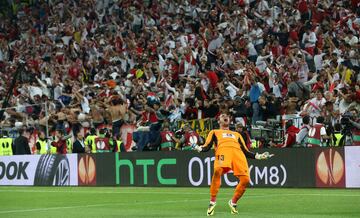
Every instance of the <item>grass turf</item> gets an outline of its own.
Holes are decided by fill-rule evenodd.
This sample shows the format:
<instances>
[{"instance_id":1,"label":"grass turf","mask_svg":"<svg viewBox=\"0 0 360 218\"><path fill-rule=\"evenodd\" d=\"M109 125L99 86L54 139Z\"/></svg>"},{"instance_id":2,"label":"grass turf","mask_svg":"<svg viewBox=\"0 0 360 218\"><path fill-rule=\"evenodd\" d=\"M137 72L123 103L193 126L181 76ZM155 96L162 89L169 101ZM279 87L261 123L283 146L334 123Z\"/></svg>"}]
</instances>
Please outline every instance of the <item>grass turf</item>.
<instances>
[{"instance_id":1,"label":"grass turf","mask_svg":"<svg viewBox=\"0 0 360 218\"><path fill-rule=\"evenodd\" d=\"M45 217L117 217L205 217L209 197L209 188L152 188L102 187L0 187L0 217L34 217L38 218ZM233 189L227 188L222 188L219 193L214 217L317 217L360 217L360 190L353 189L349 190L335 189L269 189L249 188L242 199L238 202L239 215L231 215L227 203L233 194Z\"/></svg>"}]
</instances>

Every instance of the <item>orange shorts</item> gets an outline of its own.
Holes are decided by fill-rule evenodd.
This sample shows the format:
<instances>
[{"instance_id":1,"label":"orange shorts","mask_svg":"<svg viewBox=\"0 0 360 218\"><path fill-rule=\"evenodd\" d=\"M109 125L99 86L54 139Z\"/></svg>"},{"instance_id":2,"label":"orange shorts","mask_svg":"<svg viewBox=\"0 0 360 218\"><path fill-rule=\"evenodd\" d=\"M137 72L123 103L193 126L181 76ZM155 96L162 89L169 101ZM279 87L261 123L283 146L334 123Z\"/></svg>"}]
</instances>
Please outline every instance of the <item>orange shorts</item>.
<instances>
[{"instance_id":1,"label":"orange shorts","mask_svg":"<svg viewBox=\"0 0 360 218\"><path fill-rule=\"evenodd\" d=\"M232 170L234 175L237 176L243 176L241 175L249 176L248 165L246 158L242 150L234 148L228 147L223 147L225 148L220 148L216 151L215 156L214 167L215 169L219 167L223 168L224 170L223 172L224 174Z\"/></svg>"}]
</instances>

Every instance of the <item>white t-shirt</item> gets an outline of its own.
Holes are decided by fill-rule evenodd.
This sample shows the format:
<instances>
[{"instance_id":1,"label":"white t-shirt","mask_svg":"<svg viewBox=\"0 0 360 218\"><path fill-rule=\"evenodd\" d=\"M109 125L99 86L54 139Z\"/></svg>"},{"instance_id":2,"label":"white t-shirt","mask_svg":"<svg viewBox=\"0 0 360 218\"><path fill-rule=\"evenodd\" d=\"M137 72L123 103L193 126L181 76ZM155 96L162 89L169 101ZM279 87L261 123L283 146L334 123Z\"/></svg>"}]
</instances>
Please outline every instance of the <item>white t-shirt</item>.
<instances>
[{"instance_id":1,"label":"white t-shirt","mask_svg":"<svg viewBox=\"0 0 360 218\"><path fill-rule=\"evenodd\" d=\"M325 54L326 53L322 53L314 56L314 61L317 72L318 71L323 69L323 59L322 59Z\"/></svg>"},{"instance_id":2,"label":"white t-shirt","mask_svg":"<svg viewBox=\"0 0 360 218\"><path fill-rule=\"evenodd\" d=\"M257 84L259 88L261 93L262 93L266 90L264 85L262 83L258 82L257 83Z\"/></svg>"},{"instance_id":3,"label":"white t-shirt","mask_svg":"<svg viewBox=\"0 0 360 218\"><path fill-rule=\"evenodd\" d=\"M277 98L282 97L281 90L281 88L279 84L275 84L277 85L273 85L272 90L273 88L273 93Z\"/></svg>"},{"instance_id":4,"label":"white t-shirt","mask_svg":"<svg viewBox=\"0 0 360 218\"><path fill-rule=\"evenodd\" d=\"M263 0L261 0L258 4L257 11L261 13L265 11L270 9L267 1Z\"/></svg>"},{"instance_id":5,"label":"white t-shirt","mask_svg":"<svg viewBox=\"0 0 360 218\"><path fill-rule=\"evenodd\" d=\"M39 95L41 97L43 93L41 88L36 86L30 86L29 89L30 95L32 99L35 95Z\"/></svg>"},{"instance_id":6,"label":"white t-shirt","mask_svg":"<svg viewBox=\"0 0 360 218\"><path fill-rule=\"evenodd\" d=\"M201 79L201 84L205 92L207 92L209 87L210 81L209 83L209 79Z\"/></svg>"},{"instance_id":7,"label":"white t-shirt","mask_svg":"<svg viewBox=\"0 0 360 218\"><path fill-rule=\"evenodd\" d=\"M321 127L320 132L321 137L322 136L327 135L325 127L323 127L325 126Z\"/></svg>"},{"instance_id":8,"label":"white t-shirt","mask_svg":"<svg viewBox=\"0 0 360 218\"><path fill-rule=\"evenodd\" d=\"M222 35L221 34L215 39L214 39L211 41L210 42L208 46L208 51L214 53L216 49L220 48L222 45L224 41L224 39Z\"/></svg>"},{"instance_id":9,"label":"white t-shirt","mask_svg":"<svg viewBox=\"0 0 360 218\"><path fill-rule=\"evenodd\" d=\"M54 99L57 100L62 94L62 87L58 85L58 86L55 87L54 92Z\"/></svg>"},{"instance_id":10,"label":"white t-shirt","mask_svg":"<svg viewBox=\"0 0 360 218\"><path fill-rule=\"evenodd\" d=\"M305 48L314 47L316 43L317 39L316 34L314 32L310 32L308 35L306 32L303 34L302 43L304 43L305 44ZM305 42L305 40L309 40L306 43Z\"/></svg>"},{"instance_id":11,"label":"white t-shirt","mask_svg":"<svg viewBox=\"0 0 360 218\"><path fill-rule=\"evenodd\" d=\"M250 35L254 36L253 37L253 41L254 45L258 45L263 43L263 32L261 28L257 28L255 31L255 29L250 32Z\"/></svg>"},{"instance_id":12,"label":"white t-shirt","mask_svg":"<svg viewBox=\"0 0 360 218\"><path fill-rule=\"evenodd\" d=\"M355 50L351 50L349 53L350 60L352 64L352 65L357 66L359 66L359 61L356 57L355 59L356 53L356 51Z\"/></svg>"},{"instance_id":13,"label":"white t-shirt","mask_svg":"<svg viewBox=\"0 0 360 218\"><path fill-rule=\"evenodd\" d=\"M343 98L339 103L339 108L340 114L344 114L348 109L350 105L350 103L347 103Z\"/></svg>"},{"instance_id":14,"label":"white t-shirt","mask_svg":"<svg viewBox=\"0 0 360 218\"><path fill-rule=\"evenodd\" d=\"M251 56L257 56L257 52L255 48L253 43L251 42L249 42L246 47L248 50L248 54L249 58Z\"/></svg>"},{"instance_id":15,"label":"white t-shirt","mask_svg":"<svg viewBox=\"0 0 360 218\"><path fill-rule=\"evenodd\" d=\"M267 64L266 59L270 57L270 55L263 56L259 55L257 58L256 63L256 67L261 71L259 72L264 72L267 67Z\"/></svg>"},{"instance_id":16,"label":"white t-shirt","mask_svg":"<svg viewBox=\"0 0 360 218\"><path fill-rule=\"evenodd\" d=\"M350 37L352 38L348 37L344 37L346 38L344 39L346 43L350 45L351 46L356 45L358 42L358 38L355 36Z\"/></svg>"},{"instance_id":17,"label":"white t-shirt","mask_svg":"<svg viewBox=\"0 0 360 218\"><path fill-rule=\"evenodd\" d=\"M309 69L308 65L306 63L301 65L300 66L298 70L299 82L304 83L308 81L308 77Z\"/></svg>"},{"instance_id":18,"label":"white t-shirt","mask_svg":"<svg viewBox=\"0 0 360 218\"><path fill-rule=\"evenodd\" d=\"M323 98L320 100L316 99L318 98L314 98L310 100L309 105L310 103L308 110L311 117L317 117L321 115L321 108L325 105L326 101L325 98Z\"/></svg>"},{"instance_id":19,"label":"white t-shirt","mask_svg":"<svg viewBox=\"0 0 360 218\"><path fill-rule=\"evenodd\" d=\"M90 112L90 108L88 99L85 97L84 96L81 102L81 107L84 113L86 113L86 114Z\"/></svg>"}]
</instances>

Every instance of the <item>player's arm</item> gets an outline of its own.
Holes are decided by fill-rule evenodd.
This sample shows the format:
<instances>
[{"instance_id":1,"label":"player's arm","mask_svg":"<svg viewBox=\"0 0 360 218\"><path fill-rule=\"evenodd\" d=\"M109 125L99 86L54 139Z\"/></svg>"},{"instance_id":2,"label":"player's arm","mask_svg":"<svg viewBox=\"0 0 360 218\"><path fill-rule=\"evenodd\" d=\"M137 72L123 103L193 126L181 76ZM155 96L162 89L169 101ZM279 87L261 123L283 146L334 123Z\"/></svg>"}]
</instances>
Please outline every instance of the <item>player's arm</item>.
<instances>
[{"instance_id":1,"label":"player's arm","mask_svg":"<svg viewBox=\"0 0 360 218\"><path fill-rule=\"evenodd\" d=\"M247 158L255 159L256 154L248 150L248 149L245 145L245 143L241 135L239 135L238 141L240 145L240 147L243 152Z\"/></svg>"},{"instance_id":2,"label":"player's arm","mask_svg":"<svg viewBox=\"0 0 360 218\"><path fill-rule=\"evenodd\" d=\"M214 131L215 130L211 130L208 135L205 142L202 146L197 146L197 145L193 148L199 152L205 152L209 151L214 143L216 143L216 137Z\"/></svg>"}]
</instances>

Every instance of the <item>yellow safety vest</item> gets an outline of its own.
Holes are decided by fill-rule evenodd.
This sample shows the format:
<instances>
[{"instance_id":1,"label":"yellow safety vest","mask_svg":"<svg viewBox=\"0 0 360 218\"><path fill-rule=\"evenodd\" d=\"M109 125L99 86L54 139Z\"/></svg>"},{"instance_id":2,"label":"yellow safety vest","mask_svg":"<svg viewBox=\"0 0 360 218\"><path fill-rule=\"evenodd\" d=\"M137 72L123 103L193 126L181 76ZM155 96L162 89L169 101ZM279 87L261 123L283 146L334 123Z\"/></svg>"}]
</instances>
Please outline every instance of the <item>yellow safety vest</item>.
<instances>
[{"instance_id":1,"label":"yellow safety vest","mask_svg":"<svg viewBox=\"0 0 360 218\"><path fill-rule=\"evenodd\" d=\"M87 136L85 140L85 144L86 146L90 146L91 148L91 153L96 153L96 148L95 139L98 137L95 135L90 135L88 136Z\"/></svg>"},{"instance_id":2,"label":"yellow safety vest","mask_svg":"<svg viewBox=\"0 0 360 218\"><path fill-rule=\"evenodd\" d=\"M67 153L72 153L72 142L71 138L68 138L66 141L67 149Z\"/></svg>"},{"instance_id":3,"label":"yellow safety vest","mask_svg":"<svg viewBox=\"0 0 360 218\"><path fill-rule=\"evenodd\" d=\"M39 140L36 141L40 144L40 150L38 151L40 155L41 154L47 154L47 143L44 139L44 141L39 139Z\"/></svg>"},{"instance_id":4,"label":"yellow safety vest","mask_svg":"<svg viewBox=\"0 0 360 218\"><path fill-rule=\"evenodd\" d=\"M336 141L334 142L334 146L339 146L340 141L343 136L341 133L335 133L334 136L335 134Z\"/></svg>"},{"instance_id":5,"label":"yellow safety vest","mask_svg":"<svg viewBox=\"0 0 360 218\"><path fill-rule=\"evenodd\" d=\"M257 141L255 140L251 140L251 148L257 148L258 146Z\"/></svg>"},{"instance_id":6,"label":"yellow safety vest","mask_svg":"<svg viewBox=\"0 0 360 218\"><path fill-rule=\"evenodd\" d=\"M57 148L53 146L51 146L50 151L51 154L57 154Z\"/></svg>"},{"instance_id":7,"label":"yellow safety vest","mask_svg":"<svg viewBox=\"0 0 360 218\"><path fill-rule=\"evenodd\" d=\"M0 138L0 155L5 156L9 155L13 155L12 144L13 139L11 138L5 137L7 138Z\"/></svg>"},{"instance_id":8,"label":"yellow safety vest","mask_svg":"<svg viewBox=\"0 0 360 218\"><path fill-rule=\"evenodd\" d=\"M121 152L121 144L123 143L122 140L118 140L116 141L117 145L117 152Z\"/></svg>"}]
</instances>

